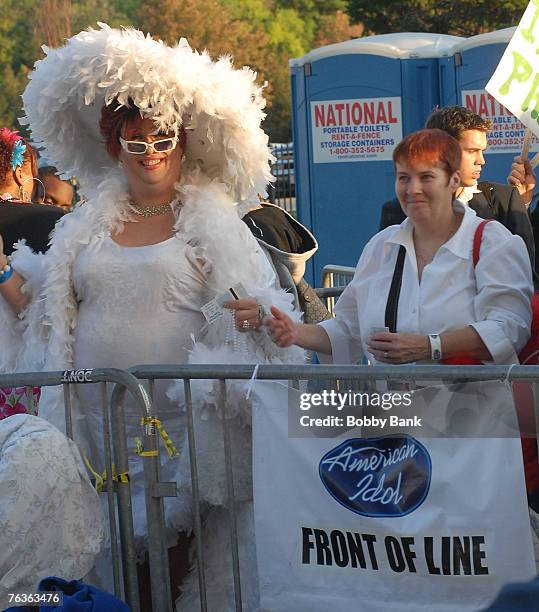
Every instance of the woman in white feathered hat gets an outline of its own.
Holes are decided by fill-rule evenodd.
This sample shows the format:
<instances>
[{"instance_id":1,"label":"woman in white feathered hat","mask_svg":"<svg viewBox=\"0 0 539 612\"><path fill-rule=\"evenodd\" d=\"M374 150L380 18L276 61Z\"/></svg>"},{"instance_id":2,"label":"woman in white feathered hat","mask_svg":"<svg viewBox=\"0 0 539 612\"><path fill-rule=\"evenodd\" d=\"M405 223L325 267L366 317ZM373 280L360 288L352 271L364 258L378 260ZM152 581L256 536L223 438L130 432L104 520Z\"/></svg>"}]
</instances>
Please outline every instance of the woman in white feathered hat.
<instances>
[{"instance_id":1,"label":"woman in white feathered hat","mask_svg":"<svg viewBox=\"0 0 539 612\"><path fill-rule=\"evenodd\" d=\"M267 137L260 127L264 102L250 69L235 70L227 57L214 62L207 54L193 51L183 38L173 49L134 30L114 30L102 24L99 30L84 31L37 63L22 99L34 141L65 177L77 176L84 202L57 225L47 256L35 256L26 245L18 245L10 267L2 254L0 284L3 335L12 349L3 353L3 371L105 367L126 368L138 363L277 363L303 360L302 351L278 349L264 332L238 334L230 311L209 325L200 310L206 302L239 284L257 300L240 309L240 327L247 332L260 325L258 305L268 308L272 304L292 313L291 298L277 286L274 273L241 218L263 192L270 177ZM222 441L211 388L206 384L195 393L195 400L204 413L200 430L203 467L200 486L202 497L215 506L225 504ZM102 461L98 393L88 385L76 389L75 428L79 440L97 468ZM234 435L238 444L237 487L238 499L251 504L249 405L239 400L229 407L238 420ZM156 399L163 424L174 441L180 445L186 430L176 401L170 402L157 384ZM171 545L175 544L176 530L189 527L188 484L181 493L166 503ZM39 414L63 429L63 405L60 389L44 389ZM140 463L135 462L131 472L136 535L145 533ZM184 452L178 466L170 460L164 466L162 479L188 483L188 455ZM128 437L138 435L138 415L134 406L129 410ZM221 580L208 578L217 591L227 591ZM168 393L182 402L183 391ZM226 610L225 600L215 600L219 609ZM24 312L22 329L15 312Z\"/></svg>"}]
</instances>

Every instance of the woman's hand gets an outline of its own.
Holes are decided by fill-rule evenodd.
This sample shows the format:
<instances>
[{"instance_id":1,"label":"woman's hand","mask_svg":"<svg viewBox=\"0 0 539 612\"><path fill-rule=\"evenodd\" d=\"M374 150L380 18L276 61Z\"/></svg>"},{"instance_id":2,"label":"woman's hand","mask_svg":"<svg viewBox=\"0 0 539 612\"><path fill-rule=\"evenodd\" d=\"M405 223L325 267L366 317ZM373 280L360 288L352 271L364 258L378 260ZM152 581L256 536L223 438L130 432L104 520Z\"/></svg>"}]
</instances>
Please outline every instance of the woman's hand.
<instances>
[{"instance_id":1,"label":"woman's hand","mask_svg":"<svg viewBox=\"0 0 539 612\"><path fill-rule=\"evenodd\" d=\"M271 313L274 317L266 317L264 322L273 341L278 346L282 348L286 348L298 343L298 332L297 327L290 317L275 307L271 307Z\"/></svg>"},{"instance_id":2,"label":"woman's hand","mask_svg":"<svg viewBox=\"0 0 539 612\"><path fill-rule=\"evenodd\" d=\"M264 325L267 327L269 335L277 346L285 348L295 345L305 349L330 355L332 351L329 336L322 326L309 324L296 323L286 314L275 307L271 307L271 311L272 317L268 316L264 317Z\"/></svg>"},{"instance_id":3,"label":"woman's hand","mask_svg":"<svg viewBox=\"0 0 539 612\"><path fill-rule=\"evenodd\" d=\"M368 350L372 353L378 362L390 364L398 364L409 363L423 360L430 359L431 355L430 343L428 337L429 336L402 332L397 333L383 332L379 332L370 337L367 343Z\"/></svg>"},{"instance_id":4,"label":"woman's hand","mask_svg":"<svg viewBox=\"0 0 539 612\"><path fill-rule=\"evenodd\" d=\"M258 330L262 323L262 311L260 306L256 299L248 297L235 300L231 300L224 303L224 307L235 311L234 316L236 329L242 332Z\"/></svg>"}]
</instances>

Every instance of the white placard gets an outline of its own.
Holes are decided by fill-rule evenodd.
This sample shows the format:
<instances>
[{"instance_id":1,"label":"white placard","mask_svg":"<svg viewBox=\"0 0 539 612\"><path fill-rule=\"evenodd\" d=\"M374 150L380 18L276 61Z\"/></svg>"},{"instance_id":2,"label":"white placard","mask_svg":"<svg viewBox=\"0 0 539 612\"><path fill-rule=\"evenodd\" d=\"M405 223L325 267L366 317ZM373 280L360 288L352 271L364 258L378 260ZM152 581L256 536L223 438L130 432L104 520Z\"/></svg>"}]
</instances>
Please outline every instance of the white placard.
<instances>
[{"instance_id":1,"label":"white placard","mask_svg":"<svg viewBox=\"0 0 539 612\"><path fill-rule=\"evenodd\" d=\"M311 122L314 163L325 163L391 160L393 151L402 138L401 97L384 97L311 102Z\"/></svg>"},{"instance_id":2,"label":"white placard","mask_svg":"<svg viewBox=\"0 0 539 612\"><path fill-rule=\"evenodd\" d=\"M461 95L461 104L473 112L492 121L492 128L488 133L488 153L520 154L526 127L509 111L489 93L484 89L477 90L462 90ZM530 150L539 152L539 138L533 135Z\"/></svg>"},{"instance_id":3,"label":"white placard","mask_svg":"<svg viewBox=\"0 0 539 612\"><path fill-rule=\"evenodd\" d=\"M539 135L539 56L537 52L539 45L539 0L531 0L515 32L486 88L488 92L515 115L527 127L536 135Z\"/></svg>"},{"instance_id":4,"label":"white placard","mask_svg":"<svg viewBox=\"0 0 539 612\"><path fill-rule=\"evenodd\" d=\"M258 382L254 388L253 419L253 468L256 545L261 603L263 612L371 612L378 609L394 612L475 612L488 606L506 582L530 580L535 574L519 437L434 438L423 435L384 435L365 438L357 429L328 437L289 438L287 406L297 392L278 385ZM474 413L483 419L493 403L498 403L506 421L505 426L517 427L511 392L501 383L486 396L480 383L475 394L462 393L463 406L454 402L455 395L440 389L429 388L418 392L427 414L436 409L437 419L453 421L460 413L476 432L473 419L467 417L470 396L477 405Z\"/></svg>"}]
</instances>

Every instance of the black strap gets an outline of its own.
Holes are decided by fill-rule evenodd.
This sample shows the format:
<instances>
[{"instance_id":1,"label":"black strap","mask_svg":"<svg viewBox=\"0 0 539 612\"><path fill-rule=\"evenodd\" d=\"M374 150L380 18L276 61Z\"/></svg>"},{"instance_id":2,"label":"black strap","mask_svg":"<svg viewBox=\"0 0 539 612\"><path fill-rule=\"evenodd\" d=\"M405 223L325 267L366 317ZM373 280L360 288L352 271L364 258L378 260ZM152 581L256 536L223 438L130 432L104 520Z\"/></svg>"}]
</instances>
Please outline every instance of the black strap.
<instances>
[{"instance_id":1,"label":"black strap","mask_svg":"<svg viewBox=\"0 0 539 612\"><path fill-rule=\"evenodd\" d=\"M394 272L386 306L385 317L385 325L389 330L390 332L395 333L397 325L397 314L398 304L402 282L403 269L406 252L405 247L401 245L399 249Z\"/></svg>"}]
</instances>

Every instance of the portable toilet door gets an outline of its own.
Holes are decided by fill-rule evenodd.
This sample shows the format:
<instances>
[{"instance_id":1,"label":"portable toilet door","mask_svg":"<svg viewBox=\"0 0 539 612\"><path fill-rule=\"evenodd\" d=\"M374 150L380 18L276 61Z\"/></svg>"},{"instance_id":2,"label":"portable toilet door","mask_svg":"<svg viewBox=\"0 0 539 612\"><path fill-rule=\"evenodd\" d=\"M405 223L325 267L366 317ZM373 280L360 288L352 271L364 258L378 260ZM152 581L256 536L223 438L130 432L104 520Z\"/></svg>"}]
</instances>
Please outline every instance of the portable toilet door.
<instances>
[{"instance_id":1,"label":"portable toilet door","mask_svg":"<svg viewBox=\"0 0 539 612\"><path fill-rule=\"evenodd\" d=\"M525 127L484 89L495 70L516 28L508 28L471 37L455 46L452 60L455 64L454 76L455 80L455 95L446 95L442 101L442 105L461 105L486 118L490 118L493 123L492 128L488 135L488 147L485 157L485 166L480 179L506 183L513 157L521 152ZM531 151L539 151L539 140L533 137ZM444 91L450 91L450 87L446 87Z\"/></svg>"},{"instance_id":2,"label":"portable toilet door","mask_svg":"<svg viewBox=\"0 0 539 612\"><path fill-rule=\"evenodd\" d=\"M317 285L321 282L321 270L325 264L355 265L365 244L378 231L381 205L394 196L393 150L404 135L422 127L427 116L439 102L439 81L438 58L447 55L461 37L434 34L400 33L361 38L327 46L312 51L302 58L291 60L293 130L296 182L296 206L299 220L312 229L319 243L319 250L311 260L306 276Z\"/></svg>"}]
</instances>

